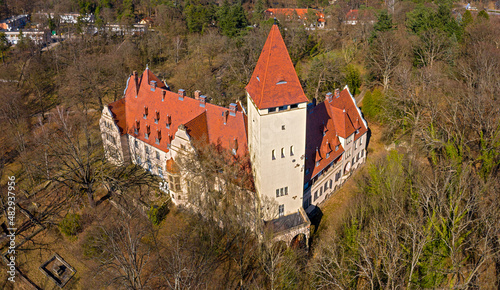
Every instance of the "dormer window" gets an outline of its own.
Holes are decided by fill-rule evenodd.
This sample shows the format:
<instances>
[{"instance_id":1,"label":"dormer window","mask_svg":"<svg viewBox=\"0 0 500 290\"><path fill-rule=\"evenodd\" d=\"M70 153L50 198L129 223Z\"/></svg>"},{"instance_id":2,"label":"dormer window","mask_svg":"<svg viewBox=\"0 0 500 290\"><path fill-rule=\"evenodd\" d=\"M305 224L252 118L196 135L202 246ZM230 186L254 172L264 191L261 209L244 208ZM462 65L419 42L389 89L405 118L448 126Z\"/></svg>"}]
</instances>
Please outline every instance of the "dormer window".
<instances>
[{"instance_id":1,"label":"dormer window","mask_svg":"<svg viewBox=\"0 0 500 290\"><path fill-rule=\"evenodd\" d=\"M328 153L326 153L326 158L328 159L330 154Z\"/></svg>"},{"instance_id":2,"label":"dormer window","mask_svg":"<svg viewBox=\"0 0 500 290\"><path fill-rule=\"evenodd\" d=\"M287 82L283 80L279 81L276 83L276 85L287 84Z\"/></svg>"},{"instance_id":3,"label":"dormer window","mask_svg":"<svg viewBox=\"0 0 500 290\"><path fill-rule=\"evenodd\" d=\"M315 166L318 167L320 163L321 162L317 161Z\"/></svg>"},{"instance_id":4,"label":"dormer window","mask_svg":"<svg viewBox=\"0 0 500 290\"><path fill-rule=\"evenodd\" d=\"M169 129L171 124L171 116L169 115L167 115L166 128Z\"/></svg>"},{"instance_id":5,"label":"dormer window","mask_svg":"<svg viewBox=\"0 0 500 290\"><path fill-rule=\"evenodd\" d=\"M145 105L144 110L143 118L146 119L148 114L148 106L147 108Z\"/></svg>"},{"instance_id":6,"label":"dormer window","mask_svg":"<svg viewBox=\"0 0 500 290\"><path fill-rule=\"evenodd\" d=\"M156 114L155 118L154 122L156 123L154 124L158 124L160 117L160 112L156 111L155 116Z\"/></svg>"},{"instance_id":7,"label":"dormer window","mask_svg":"<svg viewBox=\"0 0 500 290\"><path fill-rule=\"evenodd\" d=\"M146 127L145 138L148 139L149 139L150 131L150 127L148 124Z\"/></svg>"},{"instance_id":8,"label":"dormer window","mask_svg":"<svg viewBox=\"0 0 500 290\"><path fill-rule=\"evenodd\" d=\"M336 151L340 148L338 147L340 146L336 145L335 150Z\"/></svg>"},{"instance_id":9,"label":"dormer window","mask_svg":"<svg viewBox=\"0 0 500 290\"><path fill-rule=\"evenodd\" d=\"M155 90L157 86L157 82L155 81L151 81L150 83L151 87L151 91L155 91Z\"/></svg>"}]
</instances>

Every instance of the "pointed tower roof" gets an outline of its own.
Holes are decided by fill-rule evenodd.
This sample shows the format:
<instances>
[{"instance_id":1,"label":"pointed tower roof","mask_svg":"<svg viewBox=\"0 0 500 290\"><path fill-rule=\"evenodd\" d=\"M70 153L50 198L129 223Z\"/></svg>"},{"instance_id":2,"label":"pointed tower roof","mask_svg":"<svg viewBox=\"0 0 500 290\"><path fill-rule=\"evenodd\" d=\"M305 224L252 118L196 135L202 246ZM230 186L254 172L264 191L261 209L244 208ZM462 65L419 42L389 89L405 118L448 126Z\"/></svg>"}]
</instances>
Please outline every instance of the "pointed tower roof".
<instances>
[{"instance_id":1,"label":"pointed tower roof","mask_svg":"<svg viewBox=\"0 0 500 290\"><path fill-rule=\"evenodd\" d=\"M287 49L277 25L275 23L272 27L262 51L252 76L246 88L247 91L258 108L263 109L306 102L309 102L304 93L294 68Z\"/></svg>"}]
</instances>

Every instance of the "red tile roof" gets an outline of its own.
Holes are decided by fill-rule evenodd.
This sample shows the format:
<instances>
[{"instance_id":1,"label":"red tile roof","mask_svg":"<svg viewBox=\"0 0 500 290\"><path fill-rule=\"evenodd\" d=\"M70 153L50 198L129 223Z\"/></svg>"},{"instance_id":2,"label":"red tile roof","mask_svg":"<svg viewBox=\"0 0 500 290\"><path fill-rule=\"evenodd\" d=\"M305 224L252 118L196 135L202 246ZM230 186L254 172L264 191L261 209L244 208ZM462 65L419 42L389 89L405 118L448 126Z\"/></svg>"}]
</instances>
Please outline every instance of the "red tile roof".
<instances>
[{"instance_id":1,"label":"red tile roof","mask_svg":"<svg viewBox=\"0 0 500 290\"><path fill-rule=\"evenodd\" d=\"M290 17L294 16L296 14L299 18L300 19L305 18L303 19L307 19L306 17L309 10L309 9L305 8L296 8L298 9L292 8L270 8L265 11L268 15L273 16L282 15ZM311 10L315 12L316 16L318 17L318 21L324 21L324 14L317 10L313 9L311 9Z\"/></svg>"},{"instance_id":2,"label":"red tile roof","mask_svg":"<svg viewBox=\"0 0 500 290\"><path fill-rule=\"evenodd\" d=\"M234 146L234 138L238 143L237 155L242 156L247 154L246 116L241 110L237 110L233 117L229 112L229 109L208 103L201 107L200 101L189 97L183 97L181 101L178 93L165 90L166 86L147 68L142 75L137 78L138 90L133 89L136 85L134 74L129 78L124 98L108 105L113 113L117 124L123 134L129 134L165 152L169 150L167 146L171 141L169 135L173 139L180 124L184 126L192 138L199 139L207 138L212 143L220 143L222 147L231 150ZM153 91L150 81L157 81L157 87ZM149 139L144 138L148 125L150 129ZM160 144L156 144L156 139L159 131L161 135ZM139 121L138 135L135 132L137 121ZM169 118L171 123L168 129L166 124ZM157 112L159 113L159 119L156 124ZM146 119L144 117L147 109Z\"/></svg>"},{"instance_id":3,"label":"red tile roof","mask_svg":"<svg viewBox=\"0 0 500 290\"><path fill-rule=\"evenodd\" d=\"M309 101L305 95L292 63L286 47L277 25L273 25L262 51L254 71L246 89L253 101L259 109L263 109L306 102Z\"/></svg>"},{"instance_id":4,"label":"red tile roof","mask_svg":"<svg viewBox=\"0 0 500 290\"><path fill-rule=\"evenodd\" d=\"M305 182L307 182L333 162L337 162L342 161L341 156L344 150L338 137L346 138L358 130L354 137L355 141L367 131L367 128L359 110L347 88L338 93L338 97L332 94L331 102L327 99L308 111L307 120L306 143L306 167ZM338 144L338 150L335 149Z\"/></svg>"}]
</instances>

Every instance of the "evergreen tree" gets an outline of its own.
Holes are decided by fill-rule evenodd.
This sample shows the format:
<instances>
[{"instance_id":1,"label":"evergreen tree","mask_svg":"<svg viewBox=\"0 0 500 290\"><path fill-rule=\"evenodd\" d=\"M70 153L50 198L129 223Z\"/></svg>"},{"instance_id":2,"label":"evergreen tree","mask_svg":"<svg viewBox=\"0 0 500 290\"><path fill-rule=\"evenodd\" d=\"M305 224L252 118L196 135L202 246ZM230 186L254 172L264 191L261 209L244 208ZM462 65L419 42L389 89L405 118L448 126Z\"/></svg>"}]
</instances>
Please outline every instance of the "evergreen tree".
<instances>
[{"instance_id":1,"label":"evergreen tree","mask_svg":"<svg viewBox=\"0 0 500 290\"><path fill-rule=\"evenodd\" d=\"M5 52L9 49L10 45L9 44L6 36L4 32L0 32L0 51L2 59L2 63L4 63L4 58Z\"/></svg>"},{"instance_id":2,"label":"evergreen tree","mask_svg":"<svg viewBox=\"0 0 500 290\"><path fill-rule=\"evenodd\" d=\"M468 25L473 22L473 18L471 12L468 10L466 10L462 18L462 22L461 23L462 27L466 27Z\"/></svg>"},{"instance_id":3,"label":"evergreen tree","mask_svg":"<svg viewBox=\"0 0 500 290\"><path fill-rule=\"evenodd\" d=\"M390 30L393 28L392 16L388 14L387 10L382 10L377 16L377 24L376 22L373 28L375 33L376 32L382 32Z\"/></svg>"}]
</instances>

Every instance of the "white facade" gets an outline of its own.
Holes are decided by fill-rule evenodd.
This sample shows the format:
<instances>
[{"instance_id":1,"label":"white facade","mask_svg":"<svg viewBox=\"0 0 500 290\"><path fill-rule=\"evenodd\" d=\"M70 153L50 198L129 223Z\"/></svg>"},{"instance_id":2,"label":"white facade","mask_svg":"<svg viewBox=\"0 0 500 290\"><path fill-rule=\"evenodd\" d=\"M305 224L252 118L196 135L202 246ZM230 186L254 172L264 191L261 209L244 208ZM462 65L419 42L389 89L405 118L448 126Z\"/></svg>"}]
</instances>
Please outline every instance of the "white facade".
<instances>
[{"instance_id":1,"label":"white facade","mask_svg":"<svg viewBox=\"0 0 500 290\"><path fill-rule=\"evenodd\" d=\"M292 109L289 104L283 111L275 107L276 112L271 112L267 109L259 110L253 102L251 97L247 92L248 116L248 134L249 150L254 176L255 187L260 197L266 197L276 201L278 208L277 216L295 213L302 207L304 168L304 160L306 137L306 119L307 103L299 103L297 107Z\"/></svg>"}]
</instances>

